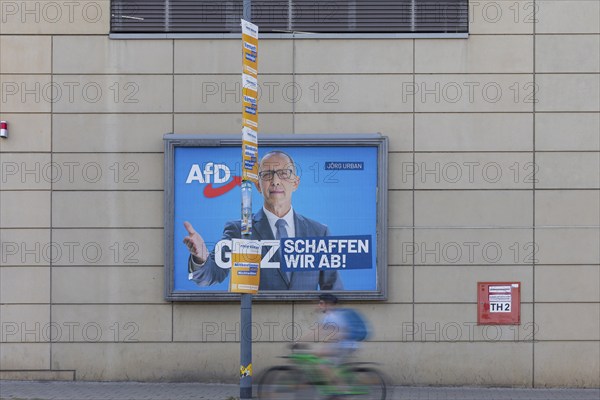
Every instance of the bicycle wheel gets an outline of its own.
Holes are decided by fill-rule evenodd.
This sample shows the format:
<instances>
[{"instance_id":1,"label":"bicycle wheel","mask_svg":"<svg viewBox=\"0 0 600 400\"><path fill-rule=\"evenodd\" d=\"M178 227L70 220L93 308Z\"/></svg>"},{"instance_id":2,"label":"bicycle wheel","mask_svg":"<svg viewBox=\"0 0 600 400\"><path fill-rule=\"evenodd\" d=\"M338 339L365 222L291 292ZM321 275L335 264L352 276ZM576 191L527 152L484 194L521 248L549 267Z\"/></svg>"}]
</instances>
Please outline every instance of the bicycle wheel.
<instances>
[{"instance_id":1,"label":"bicycle wheel","mask_svg":"<svg viewBox=\"0 0 600 400\"><path fill-rule=\"evenodd\" d=\"M258 384L258 395L259 399L294 399L295 387L295 378L294 380L295 371L293 368L285 366L278 366L268 369L261 377Z\"/></svg>"},{"instance_id":2,"label":"bicycle wheel","mask_svg":"<svg viewBox=\"0 0 600 400\"><path fill-rule=\"evenodd\" d=\"M269 369L263 374L258 383L258 398L262 400L313 400L318 398L315 387L306 380L304 374L299 370L293 367L287 366L277 366Z\"/></svg>"},{"instance_id":3,"label":"bicycle wheel","mask_svg":"<svg viewBox=\"0 0 600 400\"><path fill-rule=\"evenodd\" d=\"M385 400L386 396L386 386L385 381L381 373L373 368L363 367L355 367L348 370L353 378L352 384L351 395L348 397L352 399L371 400Z\"/></svg>"}]
</instances>

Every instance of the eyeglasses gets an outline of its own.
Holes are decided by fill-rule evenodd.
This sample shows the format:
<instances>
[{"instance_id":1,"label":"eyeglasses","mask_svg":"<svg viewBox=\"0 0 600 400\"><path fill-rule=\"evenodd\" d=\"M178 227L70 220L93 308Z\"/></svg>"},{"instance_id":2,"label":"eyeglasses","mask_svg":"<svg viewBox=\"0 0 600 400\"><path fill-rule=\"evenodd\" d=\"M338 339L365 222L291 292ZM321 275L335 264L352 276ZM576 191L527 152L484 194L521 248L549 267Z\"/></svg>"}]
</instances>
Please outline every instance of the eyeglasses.
<instances>
[{"instance_id":1,"label":"eyeglasses","mask_svg":"<svg viewBox=\"0 0 600 400\"><path fill-rule=\"evenodd\" d=\"M269 181L273 179L275 174L276 173L279 179L290 179L293 175L293 170L291 169L280 169L278 170L271 170L263 171L259 172L259 176L261 180Z\"/></svg>"}]
</instances>

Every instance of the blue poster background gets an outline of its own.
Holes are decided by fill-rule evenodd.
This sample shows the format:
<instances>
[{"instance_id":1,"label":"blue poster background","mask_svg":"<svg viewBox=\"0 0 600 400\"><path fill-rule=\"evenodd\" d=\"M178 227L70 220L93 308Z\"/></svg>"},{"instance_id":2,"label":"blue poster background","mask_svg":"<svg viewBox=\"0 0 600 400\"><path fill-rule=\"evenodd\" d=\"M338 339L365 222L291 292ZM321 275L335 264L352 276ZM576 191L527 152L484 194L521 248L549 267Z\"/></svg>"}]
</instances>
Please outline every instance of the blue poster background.
<instances>
[{"instance_id":1,"label":"blue poster background","mask_svg":"<svg viewBox=\"0 0 600 400\"><path fill-rule=\"evenodd\" d=\"M332 236L359 235L369 235L373 238L372 269L340 271L345 291L372 291L377 289L376 256L377 242L376 227L377 213L377 166L378 156L376 147L309 147L305 146L273 147L259 146L260 155L272 150L283 150L294 158L300 180L299 188L294 192L292 204L296 212L327 225ZM224 226L227 221L240 219L241 196L239 185L219 197L208 198L202 193L209 183L186 182L193 164L198 164L202 172L206 163L225 164L231 171L230 181L241 174L241 147L175 147L174 167L174 291L192 291L207 292L228 290L228 278L221 283L203 288L188 280L188 261L189 253L182 241L187 234L182 222L189 221L206 242L210 252L221 238ZM263 203L261 194L253 187L253 212L259 211ZM222 186L226 183L212 183L213 187ZM361 170L351 163L362 163Z\"/></svg>"}]
</instances>

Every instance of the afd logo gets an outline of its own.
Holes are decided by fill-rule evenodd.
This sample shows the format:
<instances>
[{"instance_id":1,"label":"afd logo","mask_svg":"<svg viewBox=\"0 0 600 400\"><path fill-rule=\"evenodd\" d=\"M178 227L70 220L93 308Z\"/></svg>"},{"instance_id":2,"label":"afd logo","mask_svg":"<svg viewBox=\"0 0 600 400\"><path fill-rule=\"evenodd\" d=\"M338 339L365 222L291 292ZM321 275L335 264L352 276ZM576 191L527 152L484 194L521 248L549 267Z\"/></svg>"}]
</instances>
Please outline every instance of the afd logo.
<instances>
[{"instance_id":1,"label":"afd logo","mask_svg":"<svg viewBox=\"0 0 600 400\"><path fill-rule=\"evenodd\" d=\"M242 180L240 176L234 176L232 179L230 168L226 165L209 162L205 164L203 168L198 164L193 164L190 169L186 182L187 185L196 182L206 184L203 191L204 196L208 198L212 198L220 196L228 192L238 185L241 185ZM215 187L213 183L222 185Z\"/></svg>"}]
</instances>

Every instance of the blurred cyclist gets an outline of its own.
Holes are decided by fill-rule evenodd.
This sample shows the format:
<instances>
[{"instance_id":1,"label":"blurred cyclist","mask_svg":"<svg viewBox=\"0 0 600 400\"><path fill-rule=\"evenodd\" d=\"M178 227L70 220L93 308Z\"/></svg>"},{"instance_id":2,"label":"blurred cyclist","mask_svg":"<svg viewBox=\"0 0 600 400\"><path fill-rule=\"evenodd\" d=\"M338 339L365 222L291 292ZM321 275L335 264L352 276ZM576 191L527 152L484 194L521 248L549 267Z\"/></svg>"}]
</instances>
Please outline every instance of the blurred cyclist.
<instances>
[{"instance_id":1,"label":"blurred cyclist","mask_svg":"<svg viewBox=\"0 0 600 400\"><path fill-rule=\"evenodd\" d=\"M328 359L333 365L338 366L346 361L358 347L358 343L351 338L350 331L351 327L349 326L344 314L337 307L338 300L336 296L331 294L321 294L319 297L318 311L322 314L318 328L326 335L323 339L323 345L318 353L322 357Z\"/></svg>"},{"instance_id":2,"label":"blurred cyclist","mask_svg":"<svg viewBox=\"0 0 600 400\"><path fill-rule=\"evenodd\" d=\"M323 384L339 385L344 383L344 379L337 374L338 367L346 361L358 347L358 343L350 337L349 326L342 310L337 307L338 300L336 296L331 294L326 293L319 296L319 302L316 311L320 314L316 334L313 332L303 336L300 341L304 342L313 341L318 341L320 345L314 354L320 357L323 361L320 365L320 371L327 380ZM335 392L335 386L327 388ZM297 350L300 346L294 345Z\"/></svg>"}]
</instances>

